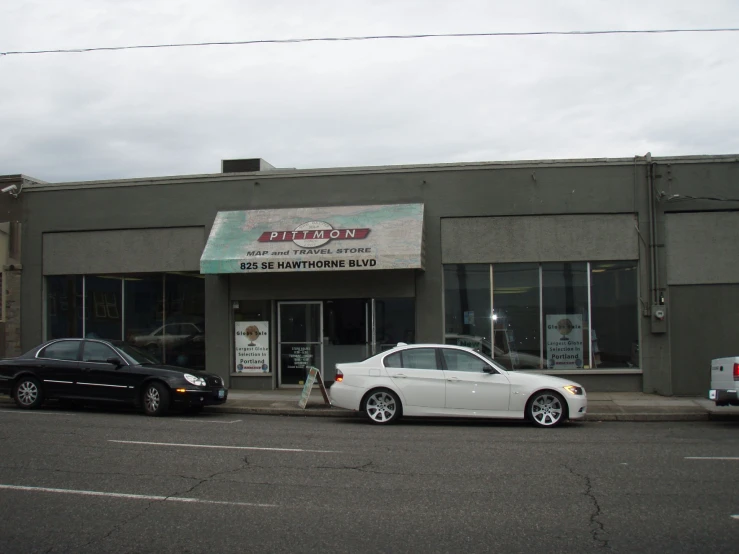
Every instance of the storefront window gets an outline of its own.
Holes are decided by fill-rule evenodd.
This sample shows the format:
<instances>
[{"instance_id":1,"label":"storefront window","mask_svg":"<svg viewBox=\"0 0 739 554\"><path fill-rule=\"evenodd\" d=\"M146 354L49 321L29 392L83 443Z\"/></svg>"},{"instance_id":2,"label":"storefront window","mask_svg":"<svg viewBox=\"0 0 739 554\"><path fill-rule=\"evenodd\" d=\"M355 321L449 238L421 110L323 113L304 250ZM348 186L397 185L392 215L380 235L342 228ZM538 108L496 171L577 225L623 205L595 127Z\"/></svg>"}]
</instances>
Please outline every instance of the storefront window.
<instances>
[{"instance_id":1,"label":"storefront window","mask_svg":"<svg viewBox=\"0 0 739 554\"><path fill-rule=\"evenodd\" d=\"M587 271L587 263L544 263L542 267L542 305L544 329L544 352L548 369L589 369L588 298Z\"/></svg>"},{"instance_id":2,"label":"storefront window","mask_svg":"<svg viewBox=\"0 0 739 554\"><path fill-rule=\"evenodd\" d=\"M77 338L82 337L83 329L83 280L81 276L48 276L46 280L46 339L67 338Z\"/></svg>"},{"instance_id":3,"label":"storefront window","mask_svg":"<svg viewBox=\"0 0 739 554\"><path fill-rule=\"evenodd\" d=\"M538 369L542 367L540 332L539 264L496 264L493 268L493 321L495 332L495 348L492 357L507 369ZM488 351L483 353L491 355Z\"/></svg>"},{"instance_id":4,"label":"storefront window","mask_svg":"<svg viewBox=\"0 0 739 554\"><path fill-rule=\"evenodd\" d=\"M611 262L591 264L591 295L593 366L599 368L639 367L637 283L636 262Z\"/></svg>"},{"instance_id":5,"label":"storefront window","mask_svg":"<svg viewBox=\"0 0 739 554\"><path fill-rule=\"evenodd\" d=\"M444 286L446 342L450 344L458 344L477 347L482 343L490 344L491 330L490 266L486 264L456 264L444 266Z\"/></svg>"},{"instance_id":6,"label":"storefront window","mask_svg":"<svg viewBox=\"0 0 739 554\"><path fill-rule=\"evenodd\" d=\"M122 336L122 278L114 276L85 276L85 337L115 340L120 340Z\"/></svg>"},{"instance_id":7,"label":"storefront window","mask_svg":"<svg viewBox=\"0 0 739 554\"><path fill-rule=\"evenodd\" d=\"M205 287L203 278L196 274L149 274L139 275L107 276L51 276L46 279L47 296L46 301L47 339L67 337L82 337L122 340L145 350L158 360L174 365L201 370L205 365L204 306Z\"/></svg>"},{"instance_id":8,"label":"storefront window","mask_svg":"<svg viewBox=\"0 0 739 554\"><path fill-rule=\"evenodd\" d=\"M124 336L127 343L144 350L152 357L161 362L163 358L162 329L164 312L163 294L163 278L161 274L148 275L143 273L142 275L127 276L124 281L125 297L125 307Z\"/></svg>"},{"instance_id":9,"label":"storefront window","mask_svg":"<svg viewBox=\"0 0 739 554\"><path fill-rule=\"evenodd\" d=\"M204 278L199 275L177 274L165 274L165 307L164 312L165 318L162 333L162 340L164 347L164 357L165 363L194 369L205 369L205 363L205 295Z\"/></svg>"},{"instance_id":10,"label":"storefront window","mask_svg":"<svg viewBox=\"0 0 739 554\"><path fill-rule=\"evenodd\" d=\"M492 357L507 369L524 369L571 370L639 367L637 280L636 262L583 262L483 265L449 265L444 267L446 343L473 347ZM492 303L490 298L491 282L493 294ZM490 321L493 329L491 341Z\"/></svg>"}]
</instances>

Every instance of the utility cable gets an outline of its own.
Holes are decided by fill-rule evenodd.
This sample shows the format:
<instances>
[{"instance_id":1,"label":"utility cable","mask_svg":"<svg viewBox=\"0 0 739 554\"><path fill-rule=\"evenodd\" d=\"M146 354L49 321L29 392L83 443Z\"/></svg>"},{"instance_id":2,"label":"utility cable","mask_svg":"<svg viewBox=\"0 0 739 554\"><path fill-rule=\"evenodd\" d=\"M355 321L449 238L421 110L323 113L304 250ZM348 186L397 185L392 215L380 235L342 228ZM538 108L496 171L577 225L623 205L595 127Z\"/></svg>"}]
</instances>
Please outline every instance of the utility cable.
<instances>
[{"instance_id":1,"label":"utility cable","mask_svg":"<svg viewBox=\"0 0 739 554\"><path fill-rule=\"evenodd\" d=\"M682 29L607 30L573 31L496 32L474 33L454 33L391 35L351 36L343 37L327 37L276 39L259 39L251 40L160 44L114 46L82 48L16 51L8 51L0 52L0 56L42 54L86 53L91 52L145 49L193 47L250 45L259 44L285 44L319 42L375 41L376 40L405 40L431 38L463 38L486 37L516 37L549 36L627 35L646 34L718 33L728 33L739 32L739 28L686 28Z\"/></svg>"}]
</instances>

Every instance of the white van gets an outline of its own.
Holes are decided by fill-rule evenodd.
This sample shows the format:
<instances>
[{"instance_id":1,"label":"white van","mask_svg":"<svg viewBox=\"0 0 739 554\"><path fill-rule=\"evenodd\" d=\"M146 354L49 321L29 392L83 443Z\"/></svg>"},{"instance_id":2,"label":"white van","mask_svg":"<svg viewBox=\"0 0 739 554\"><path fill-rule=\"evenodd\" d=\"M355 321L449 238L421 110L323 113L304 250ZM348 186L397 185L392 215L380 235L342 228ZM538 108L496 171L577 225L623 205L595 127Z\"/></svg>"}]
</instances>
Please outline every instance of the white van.
<instances>
[{"instance_id":1,"label":"white van","mask_svg":"<svg viewBox=\"0 0 739 554\"><path fill-rule=\"evenodd\" d=\"M731 357L727 358L720 358L712 360L711 365L711 390L709 390L709 399L714 400L717 406L739 406L739 395L736 393L739 386L739 357Z\"/></svg>"}]
</instances>

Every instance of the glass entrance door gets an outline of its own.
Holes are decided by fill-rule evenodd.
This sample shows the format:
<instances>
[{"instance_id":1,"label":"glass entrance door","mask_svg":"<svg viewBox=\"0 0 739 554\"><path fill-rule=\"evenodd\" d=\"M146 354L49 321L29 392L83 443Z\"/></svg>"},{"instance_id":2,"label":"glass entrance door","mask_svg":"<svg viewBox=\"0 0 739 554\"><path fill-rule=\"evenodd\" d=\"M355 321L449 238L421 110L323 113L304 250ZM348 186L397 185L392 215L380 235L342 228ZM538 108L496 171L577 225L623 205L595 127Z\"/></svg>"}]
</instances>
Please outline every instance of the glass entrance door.
<instances>
[{"instance_id":1,"label":"glass entrance door","mask_svg":"<svg viewBox=\"0 0 739 554\"><path fill-rule=\"evenodd\" d=\"M305 382L309 367L323 368L323 313L321 301L308 301L304 302L278 302L278 324L279 386L302 386Z\"/></svg>"}]
</instances>

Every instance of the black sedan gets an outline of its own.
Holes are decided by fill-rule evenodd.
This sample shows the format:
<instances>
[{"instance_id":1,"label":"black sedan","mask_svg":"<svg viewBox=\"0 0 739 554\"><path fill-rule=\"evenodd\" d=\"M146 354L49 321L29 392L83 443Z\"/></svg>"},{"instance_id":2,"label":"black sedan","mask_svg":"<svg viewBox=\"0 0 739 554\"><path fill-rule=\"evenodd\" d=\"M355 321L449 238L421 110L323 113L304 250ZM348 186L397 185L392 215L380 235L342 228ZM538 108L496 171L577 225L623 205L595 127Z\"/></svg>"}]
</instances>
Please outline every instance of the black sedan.
<instances>
[{"instance_id":1,"label":"black sedan","mask_svg":"<svg viewBox=\"0 0 739 554\"><path fill-rule=\"evenodd\" d=\"M49 341L16 358L0 360L0 393L10 394L20 408L28 409L39 408L46 399L64 399L78 403L93 402L132 404L142 408L147 415L162 416L171 408L182 408L198 412L203 406L226 403L228 393L221 378L210 373L159 364L145 353L120 341L69 338Z\"/></svg>"}]
</instances>

